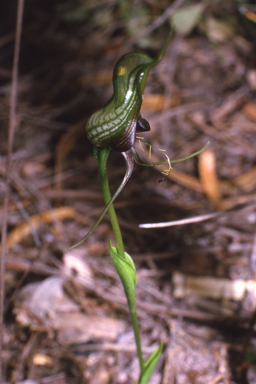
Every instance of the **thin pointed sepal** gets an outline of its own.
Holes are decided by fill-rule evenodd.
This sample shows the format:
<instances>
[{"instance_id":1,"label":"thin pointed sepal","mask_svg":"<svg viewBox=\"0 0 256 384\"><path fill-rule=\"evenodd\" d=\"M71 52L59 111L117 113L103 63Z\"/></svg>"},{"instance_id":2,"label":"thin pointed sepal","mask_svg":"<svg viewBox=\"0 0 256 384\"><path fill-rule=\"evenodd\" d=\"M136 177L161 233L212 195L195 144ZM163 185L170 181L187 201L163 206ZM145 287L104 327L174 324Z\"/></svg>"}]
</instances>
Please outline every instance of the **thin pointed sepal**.
<instances>
[{"instance_id":1,"label":"thin pointed sepal","mask_svg":"<svg viewBox=\"0 0 256 384\"><path fill-rule=\"evenodd\" d=\"M82 244L90 236L100 223L107 212L110 206L114 201L120 193L126 184L130 177L132 173L134 164L132 152L128 151L121 154L125 157L126 165L126 172L122 182L113 196L106 206L101 215L95 224L86 235L84 238L77 243L67 249L68 250L70 250ZM100 167L106 171L106 164L108 156L110 152L110 148L94 148L94 155L99 167L100 169Z\"/></svg>"},{"instance_id":2,"label":"thin pointed sepal","mask_svg":"<svg viewBox=\"0 0 256 384\"><path fill-rule=\"evenodd\" d=\"M174 163L181 162L188 159L196 156L205 150L210 143L210 141L208 141L206 145L204 147L197 151L183 158L175 159L170 160L171 164Z\"/></svg>"}]
</instances>

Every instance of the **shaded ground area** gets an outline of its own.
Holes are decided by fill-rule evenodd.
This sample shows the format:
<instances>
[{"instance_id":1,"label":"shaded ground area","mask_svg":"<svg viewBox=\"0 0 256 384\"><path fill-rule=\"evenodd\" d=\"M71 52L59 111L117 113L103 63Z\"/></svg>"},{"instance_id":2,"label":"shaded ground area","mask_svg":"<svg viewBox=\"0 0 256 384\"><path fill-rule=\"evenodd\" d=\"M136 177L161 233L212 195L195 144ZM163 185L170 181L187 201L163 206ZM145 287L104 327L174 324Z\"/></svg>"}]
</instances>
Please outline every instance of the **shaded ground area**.
<instances>
[{"instance_id":1,"label":"shaded ground area","mask_svg":"<svg viewBox=\"0 0 256 384\"><path fill-rule=\"evenodd\" d=\"M25 7L19 69L17 120L13 156L8 224L6 272L6 305L3 354L4 378L8 383L46 383L131 384L138 379L139 369L132 330L124 293L109 256L109 242L113 236L107 215L87 241L74 250L66 251L68 247L80 240L96 221L104 207L96 164L84 129L89 116L107 102L112 94L112 71L117 60L125 53L136 50L156 56L170 29L170 18L175 9L186 8L186 23L194 17L185 1L138 1L132 4L128 1L79 2L47 1L37 4L27 0ZM149 355L162 339L165 347L158 366L151 379L150 384L225 383L252 384L256 382L255 294L256 252L256 88L255 23L243 15L251 10L228 1L199 2L199 15L189 31L176 32L161 62L150 71L141 114L150 122L151 131L143 136L154 147L165 149L171 159L184 157L200 149L210 140L210 145L199 157L175 164L168 178L161 183L163 167L151 169L136 166L133 175L115 203L127 252L133 257L138 271L137 304L144 354ZM3 202L11 77L16 9L16 2L10 1L0 5L0 13L7 15L0 29L0 197ZM118 188L125 171L125 165L119 153L111 153L108 165L109 179L112 193ZM195 223L157 228L138 228L141 223L169 222L189 218ZM148 160L150 147L136 143L140 155ZM161 152L152 149L151 161L162 160ZM202 214L217 213L207 220L203 220Z\"/></svg>"}]
</instances>

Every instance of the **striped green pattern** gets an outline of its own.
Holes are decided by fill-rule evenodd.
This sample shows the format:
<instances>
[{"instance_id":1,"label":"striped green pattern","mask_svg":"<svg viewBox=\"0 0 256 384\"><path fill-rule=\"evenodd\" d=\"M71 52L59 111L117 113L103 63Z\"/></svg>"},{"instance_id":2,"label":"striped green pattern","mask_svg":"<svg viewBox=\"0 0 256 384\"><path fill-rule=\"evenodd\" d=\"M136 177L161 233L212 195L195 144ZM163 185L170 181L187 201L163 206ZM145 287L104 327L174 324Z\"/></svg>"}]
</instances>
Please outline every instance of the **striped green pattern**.
<instances>
[{"instance_id":1,"label":"striped green pattern","mask_svg":"<svg viewBox=\"0 0 256 384\"><path fill-rule=\"evenodd\" d=\"M120 58L114 69L113 78L113 86L114 92L112 97L108 103L101 109L92 115L87 122L86 129L87 135L92 144L99 147L112 146L117 142L122 141L123 137L130 140L130 148L134 145L136 129L136 123L143 98L143 94L146 82L150 69L160 61L167 44L171 36L171 33L167 39L157 58L153 59L145 54L137 52L127 54Z\"/></svg>"}]
</instances>

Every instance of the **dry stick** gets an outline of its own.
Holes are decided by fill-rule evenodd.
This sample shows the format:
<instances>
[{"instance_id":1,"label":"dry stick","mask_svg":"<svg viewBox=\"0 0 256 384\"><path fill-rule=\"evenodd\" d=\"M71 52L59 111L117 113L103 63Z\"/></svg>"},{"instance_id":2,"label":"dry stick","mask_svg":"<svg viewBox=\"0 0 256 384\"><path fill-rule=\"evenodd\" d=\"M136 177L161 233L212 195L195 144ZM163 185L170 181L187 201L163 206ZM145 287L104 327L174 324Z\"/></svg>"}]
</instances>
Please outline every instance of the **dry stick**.
<instances>
[{"instance_id":1,"label":"dry stick","mask_svg":"<svg viewBox=\"0 0 256 384\"><path fill-rule=\"evenodd\" d=\"M18 4L16 24L15 42L14 53L14 57L12 73L12 78L10 100L10 114L9 119L8 142L8 148L6 167L6 181L4 202L2 230L1 251L0 274L0 326L0 356L2 356L3 339L2 335L3 331L3 323L4 301L4 283L5 269L6 251L7 229L8 206L9 200L10 177L10 173L12 164L12 152L14 137L16 122L16 114L17 94L18 72L18 66L20 46L21 35L24 4L24 0L18 0ZM2 384L2 360L0 357L0 384Z\"/></svg>"},{"instance_id":2,"label":"dry stick","mask_svg":"<svg viewBox=\"0 0 256 384\"><path fill-rule=\"evenodd\" d=\"M183 225L187 224L200 222L214 218L220 214L219 212L213 212L215 213L206 214L192 217L168 222L156 223L149 223L141 224L140 223L139 228L161 228L174 226Z\"/></svg>"}]
</instances>

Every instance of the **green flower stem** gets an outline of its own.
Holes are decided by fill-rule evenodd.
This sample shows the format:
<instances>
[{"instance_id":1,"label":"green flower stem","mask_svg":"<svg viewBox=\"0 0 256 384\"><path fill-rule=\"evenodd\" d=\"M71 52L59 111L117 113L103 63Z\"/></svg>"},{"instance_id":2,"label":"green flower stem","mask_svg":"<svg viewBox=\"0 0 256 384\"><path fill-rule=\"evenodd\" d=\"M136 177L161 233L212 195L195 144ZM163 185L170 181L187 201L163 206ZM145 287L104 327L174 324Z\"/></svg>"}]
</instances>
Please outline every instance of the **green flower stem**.
<instances>
[{"instance_id":1,"label":"green flower stem","mask_svg":"<svg viewBox=\"0 0 256 384\"><path fill-rule=\"evenodd\" d=\"M136 309L136 305L135 307L134 305L132 309L129 302L128 303L131 316L135 339L136 343L137 353L140 365L140 368L141 372L143 371L144 367L144 363L143 358L141 345L139 331L138 321Z\"/></svg>"},{"instance_id":2,"label":"green flower stem","mask_svg":"<svg viewBox=\"0 0 256 384\"><path fill-rule=\"evenodd\" d=\"M107 174L107 160L110 150L105 148L99 149L97 148L93 151L98 164L98 168L100 177L101 186L105 203L107 205L111 199L111 196ZM126 294L134 332L137 350L138 359L139 359L141 373L144 368L144 364L139 333L139 329L136 309L135 292L134 296L131 300L131 296ZM125 259L125 254L122 236L118 221L113 204L111 204L108 209L108 212L110 219L116 242L117 247L118 255Z\"/></svg>"},{"instance_id":3,"label":"green flower stem","mask_svg":"<svg viewBox=\"0 0 256 384\"><path fill-rule=\"evenodd\" d=\"M108 212L110 219L116 242L118 253L121 257L125 258L124 253L125 253L124 248L121 232L117 218L113 204L111 204L108 209ZM107 176L106 161L105 164L99 164L98 166L100 178L101 186L103 194L105 205L107 205L111 199L111 195L110 192L108 178Z\"/></svg>"}]
</instances>

